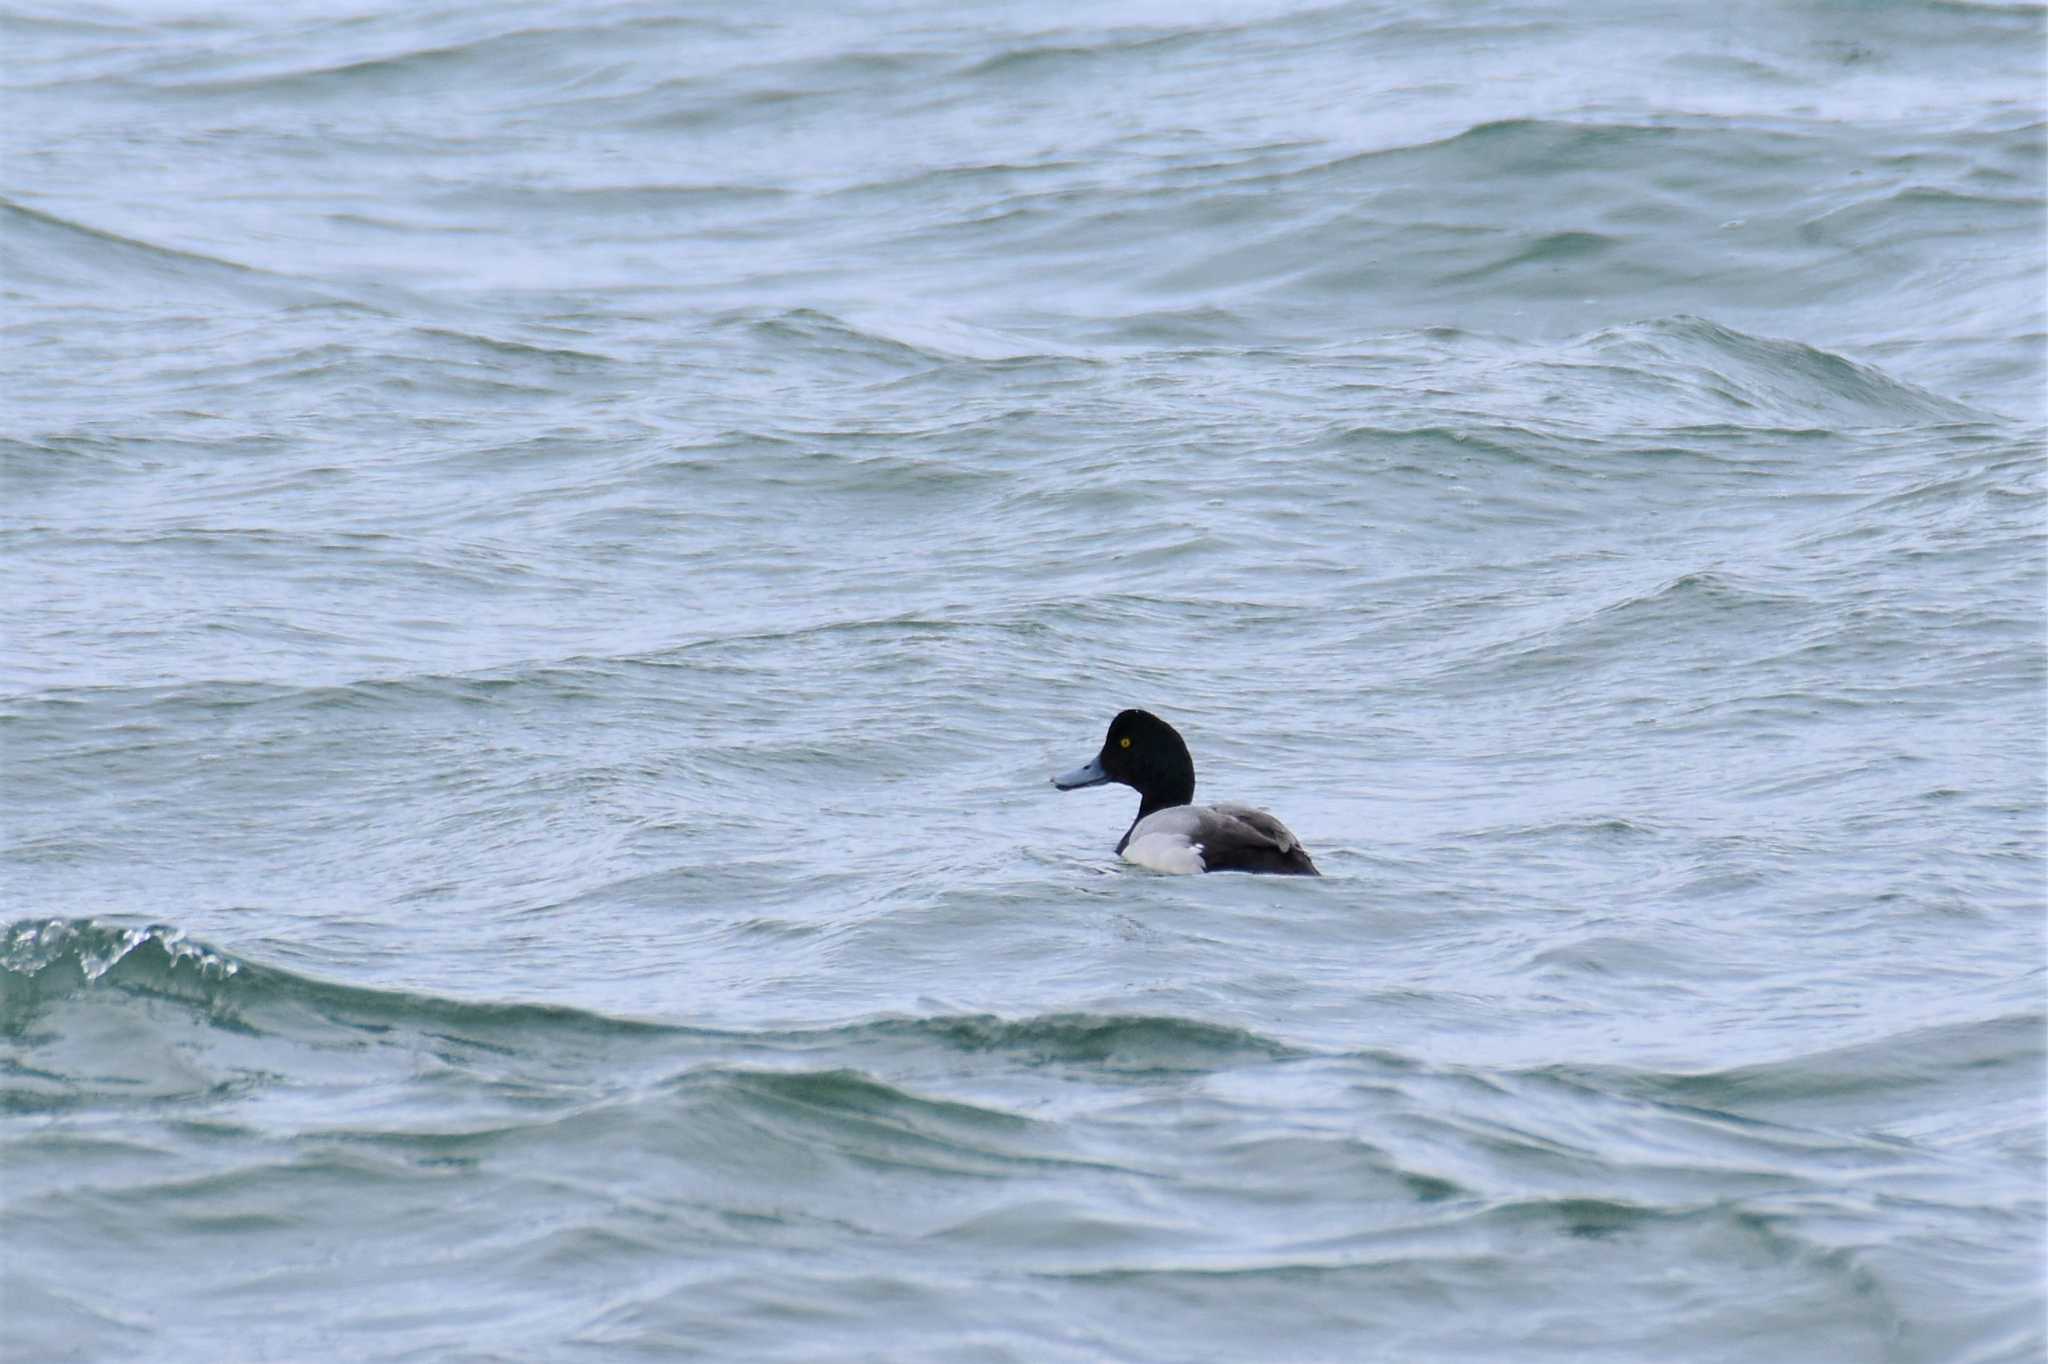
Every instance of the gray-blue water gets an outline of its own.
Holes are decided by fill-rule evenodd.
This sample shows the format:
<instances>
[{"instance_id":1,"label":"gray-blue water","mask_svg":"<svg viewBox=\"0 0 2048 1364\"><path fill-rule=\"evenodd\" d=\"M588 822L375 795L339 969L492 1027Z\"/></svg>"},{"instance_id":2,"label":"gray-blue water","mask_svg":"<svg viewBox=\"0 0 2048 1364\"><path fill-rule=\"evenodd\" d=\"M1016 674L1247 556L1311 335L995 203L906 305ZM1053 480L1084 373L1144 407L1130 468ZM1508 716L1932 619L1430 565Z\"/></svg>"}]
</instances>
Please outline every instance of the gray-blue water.
<instances>
[{"instance_id":1,"label":"gray-blue water","mask_svg":"<svg viewBox=\"0 0 2048 1364\"><path fill-rule=\"evenodd\" d=\"M2044 899L2048 899L2048 543L2043 471L2048 22L2039 4L1386 4L792 5L15 3L0 11L4 549L0 562L0 1350L9 1360L2030 1361L2044 1357ZM1114 859L1131 792L1051 790L1128 704L1160 711L1189 737L1204 796L1268 806L1308 843L1323 879L1155 876Z\"/></svg>"}]
</instances>

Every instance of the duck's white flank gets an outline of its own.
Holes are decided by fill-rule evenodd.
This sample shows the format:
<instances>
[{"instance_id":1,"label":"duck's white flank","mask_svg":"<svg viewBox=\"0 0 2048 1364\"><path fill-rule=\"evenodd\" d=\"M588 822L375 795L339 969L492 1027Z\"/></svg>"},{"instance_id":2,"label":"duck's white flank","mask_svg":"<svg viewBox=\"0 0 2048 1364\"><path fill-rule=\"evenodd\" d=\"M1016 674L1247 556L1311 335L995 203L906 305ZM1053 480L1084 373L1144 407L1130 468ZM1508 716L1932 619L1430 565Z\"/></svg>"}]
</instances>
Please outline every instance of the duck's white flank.
<instances>
[{"instance_id":1,"label":"duck's white flank","mask_svg":"<svg viewBox=\"0 0 2048 1364\"><path fill-rule=\"evenodd\" d=\"M1204 872L1206 868L1200 844L1190 842L1184 834L1157 832L1131 838L1122 855L1124 860L1157 872L1169 874L1190 874Z\"/></svg>"}]
</instances>

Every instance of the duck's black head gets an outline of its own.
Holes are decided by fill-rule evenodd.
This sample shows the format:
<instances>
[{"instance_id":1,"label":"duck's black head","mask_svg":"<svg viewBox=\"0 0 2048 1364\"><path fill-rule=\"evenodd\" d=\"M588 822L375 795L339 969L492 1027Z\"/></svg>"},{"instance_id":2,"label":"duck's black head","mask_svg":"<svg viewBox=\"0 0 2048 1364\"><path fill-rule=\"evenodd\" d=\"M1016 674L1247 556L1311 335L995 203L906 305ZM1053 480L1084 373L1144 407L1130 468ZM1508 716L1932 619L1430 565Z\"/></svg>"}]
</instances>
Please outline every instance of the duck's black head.
<instances>
[{"instance_id":1,"label":"duck's black head","mask_svg":"<svg viewBox=\"0 0 2048 1364\"><path fill-rule=\"evenodd\" d=\"M1120 712L1110 724L1099 754L1082 768L1052 778L1056 788L1067 790L1113 782L1131 786L1141 794L1140 817L1159 809L1192 803L1195 781L1192 759L1182 737L1169 724L1145 710L1131 709Z\"/></svg>"}]
</instances>

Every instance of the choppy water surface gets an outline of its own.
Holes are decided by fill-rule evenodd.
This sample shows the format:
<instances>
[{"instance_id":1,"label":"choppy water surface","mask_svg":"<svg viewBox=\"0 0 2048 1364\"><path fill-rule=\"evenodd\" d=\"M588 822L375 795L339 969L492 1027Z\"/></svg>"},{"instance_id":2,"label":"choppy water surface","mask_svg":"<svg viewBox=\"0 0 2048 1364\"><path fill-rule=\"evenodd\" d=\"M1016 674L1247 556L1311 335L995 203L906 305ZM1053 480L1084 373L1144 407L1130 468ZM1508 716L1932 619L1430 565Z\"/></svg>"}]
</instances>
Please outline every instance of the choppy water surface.
<instances>
[{"instance_id":1,"label":"choppy water surface","mask_svg":"<svg viewBox=\"0 0 2048 1364\"><path fill-rule=\"evenodd\" d=\"M2044 1353L2044 11L2027 5L1152 5L732 9L539 1L505 6L11 5L0 148L5 354L0 991L0 1349L29 1359L2038 1360ZM1324 878L1152 877L1111 859L1130 794L1048 788L1125 704L1158 709L1190 736L1206 795L1268 804L1304 836Z\"/></svg>"}]
</instances>

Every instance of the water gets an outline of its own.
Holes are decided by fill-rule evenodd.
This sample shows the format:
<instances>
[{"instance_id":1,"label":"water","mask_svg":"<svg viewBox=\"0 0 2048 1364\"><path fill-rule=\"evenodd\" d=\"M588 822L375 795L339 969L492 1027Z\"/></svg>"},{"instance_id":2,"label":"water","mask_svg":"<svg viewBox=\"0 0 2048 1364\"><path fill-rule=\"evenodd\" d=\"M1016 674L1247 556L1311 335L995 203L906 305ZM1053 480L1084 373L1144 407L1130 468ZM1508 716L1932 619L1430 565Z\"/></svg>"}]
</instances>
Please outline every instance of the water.
<instances>
[{"instance_id":1,"label":"water","mask_svg":"<svg viewBox=\"0 0 2048 1364\"><path fill-rule=\"evenodd\" d=\"M2044 1333L2044 624L2044 12L2039 6L1946 4L813 7L180 5L10 6L0 156L5 343L0 985L0 1348L8 1359L1725 1360L2035 1361ZM1115 863L1129 792L1050 790L1133 703L1182 727L1207 796L1268 805L1305 838L1324 878L1155 877Z\"/></svg>"}]
</instances>

